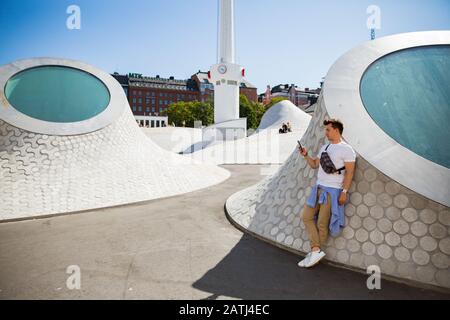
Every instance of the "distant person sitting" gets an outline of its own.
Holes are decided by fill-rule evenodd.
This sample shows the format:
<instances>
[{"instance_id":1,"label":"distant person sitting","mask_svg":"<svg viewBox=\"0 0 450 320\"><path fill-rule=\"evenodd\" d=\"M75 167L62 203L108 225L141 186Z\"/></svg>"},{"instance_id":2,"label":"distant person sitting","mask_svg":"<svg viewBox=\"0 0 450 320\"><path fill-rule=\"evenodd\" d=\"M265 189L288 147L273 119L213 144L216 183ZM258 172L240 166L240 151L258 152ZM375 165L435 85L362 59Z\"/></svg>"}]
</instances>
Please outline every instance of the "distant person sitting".
<instances>
[{"instance_id":1,"label":"distant person sitting","mask_svg":"<svg viewBox=\"0 0 450 320\"><path fill-rule=\"evenodd\" d=\"M282 134L287 132L288 128L286 124L284 123L283 123L281 128L279 129L279 133Z\"/></svg>"},{"instance_id":2,"label":"distant person sitting","mask_svg":"<svg viewBox=\"0 0 450 320\"><path fill-rule=\"evenodd\" d=\"M287 124L287 132L292 132L290 123L288 121Z\"/></svg>"}]
</instances>

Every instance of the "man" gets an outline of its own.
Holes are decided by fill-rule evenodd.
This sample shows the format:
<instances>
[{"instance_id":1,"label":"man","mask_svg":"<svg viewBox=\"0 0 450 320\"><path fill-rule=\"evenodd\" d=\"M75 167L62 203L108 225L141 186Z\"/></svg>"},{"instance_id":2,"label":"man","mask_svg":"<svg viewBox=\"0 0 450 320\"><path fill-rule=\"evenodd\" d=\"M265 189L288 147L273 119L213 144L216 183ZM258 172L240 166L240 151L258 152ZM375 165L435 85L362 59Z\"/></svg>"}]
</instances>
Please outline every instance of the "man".
<instances>
[{"instance_id":1,"label":"man","mask_svg":"<svg viewBox=\"0 0 450 320\"><path fill-rule=\"evenodd\" d=\"M311 267L317 264L325 255L322 249L326 242L329 232L332 236L336 236L344 225L344 205L347 201L348 195L348 189L350 188L354 173L356 156L355 152L351 146L342 140L342 135L344 127L341 121L334 119L324 120L325 130L325 134L330 143L321 147L316 158L309 157L307 148L299 148L299 152L306 160L309 166L314 169L318 168L317 183L313 188L304 208L303 215L303 220L310 240L311 248L311 252L302 260L297 264L301 267ZM318 215L316 220L317 211Z\"/></svg>"}]
</instances>

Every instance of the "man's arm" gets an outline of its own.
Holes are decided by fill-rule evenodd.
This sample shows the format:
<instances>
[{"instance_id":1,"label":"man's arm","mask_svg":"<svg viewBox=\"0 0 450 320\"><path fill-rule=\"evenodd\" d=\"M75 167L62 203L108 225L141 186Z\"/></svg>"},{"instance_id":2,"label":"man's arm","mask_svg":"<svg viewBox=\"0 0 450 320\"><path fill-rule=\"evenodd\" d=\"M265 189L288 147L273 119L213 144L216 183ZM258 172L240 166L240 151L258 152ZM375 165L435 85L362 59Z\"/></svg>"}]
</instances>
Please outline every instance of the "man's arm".
<instances>
[{"instance_id":1,"label":"man's arm","mask_svg":"<svg viewBox=\"0 0 450 320\"><path fill-rule=\"evenodd\" d=\"M318 158L313 159L313 158L308 155L305 158L308 164L309 164L311 168L316 169L319 167L320 161Z\"/></svg>"},{"instance_id":2,"label":"man's arm","mask_svg":"<svg viewBox=\"0 0 450 320\"><path fill-rule=\"evenodd\" d=\"M319 158L314 158L316 159L311 158L308 154L308 151L304 146L301 150L299 146L298 150L299 149L300 154L304 157L308 164L311 168L315 169L319 167L320 162Z\"/></svg>"},{"instance_id":3,"label":"man's arm","mask_svg":"<svg viewBox=\"0 0 450 320\"><path fill-rule=\"evenodd\" d=\"M343 183L343 189L348 191L351 185L352 180L354 175L355 166L355 162L344 162L345 168L345 173ZM339 204L341 204L341 205L345 203L347 199L347 192L341 192L339 199Z\"/></svg>"}]
</instances>

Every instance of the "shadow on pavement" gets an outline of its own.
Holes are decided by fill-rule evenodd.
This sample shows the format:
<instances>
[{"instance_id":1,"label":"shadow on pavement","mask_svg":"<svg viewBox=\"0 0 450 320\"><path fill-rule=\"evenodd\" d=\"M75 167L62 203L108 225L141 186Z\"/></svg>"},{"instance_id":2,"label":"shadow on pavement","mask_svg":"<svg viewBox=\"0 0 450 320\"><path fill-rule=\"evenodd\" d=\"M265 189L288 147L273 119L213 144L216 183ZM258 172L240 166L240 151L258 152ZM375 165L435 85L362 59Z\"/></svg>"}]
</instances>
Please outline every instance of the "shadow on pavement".
<instances>
[{"instance_id":1,"label":"shadow on pavement","mask_svg":"<svg viewBox=\"0 0 450 320\"><path fill-rule=\"evenodd\" d=\"M297 266L300 257L259 240L245 233L236 246L230 251L228 255L192 285L195 288L212 294L207 299L216 299L222 296L248 300L257 299L282 299L286 300L299 299L450 299L450 295L444 293L412 287L404 284L381 279L381 290L368 290L366 286L367 275L339 268L324 264L320 264L311 269L302 269Z\"/></svg>"}]
</instances>

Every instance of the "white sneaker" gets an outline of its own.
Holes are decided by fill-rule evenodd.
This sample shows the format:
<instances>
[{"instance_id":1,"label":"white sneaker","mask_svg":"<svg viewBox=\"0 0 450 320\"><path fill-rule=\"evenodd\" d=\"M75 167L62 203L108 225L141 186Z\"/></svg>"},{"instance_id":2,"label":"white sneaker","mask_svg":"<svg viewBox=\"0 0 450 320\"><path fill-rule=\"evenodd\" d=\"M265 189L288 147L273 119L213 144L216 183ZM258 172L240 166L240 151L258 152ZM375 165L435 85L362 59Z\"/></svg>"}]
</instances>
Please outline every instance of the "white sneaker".
<instances>
[{"instance_id":1,"label":"white sneaker","mask_svg":"<svg viewBox=\"0 0 450 320\"><path fill-rule=\"evenodd\" d=\"M315 251L311 253L310 257L305 265L306 268L308 268L312 267L318 263L326 254L321 250L319 251Z\"/></svg>"},{"instance_id":2,"label":"white sneaker","mask_svg":"<svg viewBox=\"0 0 450 320\"><path fill-rule=\"evenodd\" d=\"M298 266L301 267L305 267L305 264L307 264L310 257L312 253L313 252L309 252L305 257L305 258L298 263Z\"/></svg>"}]
</instances>

